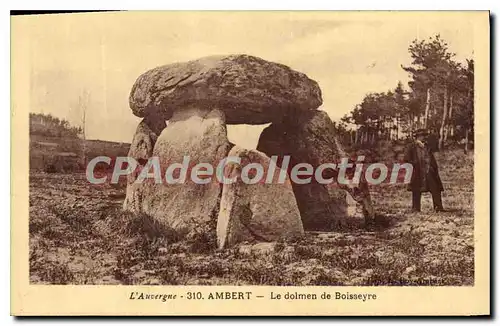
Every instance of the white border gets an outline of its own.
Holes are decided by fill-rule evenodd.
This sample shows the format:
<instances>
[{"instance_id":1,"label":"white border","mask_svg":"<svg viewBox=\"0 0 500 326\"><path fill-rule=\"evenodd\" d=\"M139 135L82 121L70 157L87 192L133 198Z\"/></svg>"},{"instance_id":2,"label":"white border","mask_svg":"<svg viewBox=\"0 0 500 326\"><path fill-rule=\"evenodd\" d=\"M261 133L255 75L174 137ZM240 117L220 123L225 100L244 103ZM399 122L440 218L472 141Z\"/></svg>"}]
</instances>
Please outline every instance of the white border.
<instances>
[{"instance_id":1,"label":"white border","mask_svg":"<svg viewBox=\"0 0 500 326\"><path fill-rule=\"evenodd\" d=\"M486 1L482 0L466 1L437 1L433 0L403 1L399 0L389 1L340 1L336 2L313 0L291 0L272 3L268 0L256 0L245 2L240 1L220 0L203 1L185 0L166 4L164 1L135 1L125 0L113 3L100 0L89 0L82 2L54 0L36 1L18 1L14 3L15 8L2 8L1 33L2 49L1 53L2 73L1 99L4 105L0 118L0 153L9 153L7 158L0 160L0 169L5 172L1 178L0 191L1 207L4 208L1 221L4 234L1 239L2 267L0 276L2 280L3 288L1 299L1 307L2 325L9 325L15 322L14 318L9 318L10 282L9 268L10 234L10 225L9 221L10 211L10 67L10 20L7 9L24 10L62 8L66 10L80 10L84 8L103 9L119 8L123 10L148 10L152 9L185 10L318 10L432 10L481 10L490 9L494 13L500 12L498 1ZM193 321L181 321L167 320L168 323L183 325L194 323ZM255 320L251 323L259 323L259 325L271 325L270 321ZM500 116L497 112L492 130L499 125ZM499 152L500 142L498 137L495 141L494 152ZM87 320L95 325L104 325L103 321ZM438 324L425 319L419 321L428 325ZM145 321L129 320L126 323L141 324ZM500 203L500 195L497 190L495 194L495 201ZM500 222L496 221L494 230L498 234ZM72 320L65 320L58 323L63 325L70 324ZM498 110L498 97L495 97L494 107ZM347 324L347 320L335 320L339 324ZM497 172L495 176L495 184L500 178ZM52 323L52 320L42 320L41 323ZM1 7L7 6L7 2L1 2ZM494 311L498 312L498 299ZM362 320L358 320L352 324L361 324ZM282 323L287 323L292 320L283 320ZM475 322L469 319L466 324ZM224 320L231 323L236 320ZM220 323L221 319L212 321ZM124 320L115 320L120 323ZM497 42L496 32L494 38ZM279 321L273 320L273 324Z\"/></svg>"}]
</instances>

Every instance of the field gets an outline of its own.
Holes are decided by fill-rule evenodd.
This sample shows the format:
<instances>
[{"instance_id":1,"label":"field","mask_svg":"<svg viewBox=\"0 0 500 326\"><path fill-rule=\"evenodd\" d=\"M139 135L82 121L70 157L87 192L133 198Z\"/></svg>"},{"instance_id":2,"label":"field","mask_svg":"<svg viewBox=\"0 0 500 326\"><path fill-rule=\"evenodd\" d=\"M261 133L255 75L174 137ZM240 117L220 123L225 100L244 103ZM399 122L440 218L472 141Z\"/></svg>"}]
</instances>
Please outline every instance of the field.
<instances>
[{"instance_id":1,"label":"field","mask_svg":"<svg viewBox=\"0 0 500 326\"><path fill-rule=\"evenodd\" d=\"M30 134L30 169L35 170L49 172L62 172L66 173L86 170L82 160L84 152L87 161L98 156L105 155L110 157L127 156L130 144L98 140L83 140L79 138L63 137L53 137L42 135Z\"/></svg>"},{"instance_id":2,"label":"field","mask_svg":"<svg viewBox=\"0 0 500 326\"><path fill-rule=\"evenodd\" d=\"M135 216L121 211L125 188L124 184L96 186L88 183L83 173L66 174L30 172L30 282L38 284L130 284L275 285L474 285L474 203L473 156L458 150L438 154L437 158L445 189L443 200L447 212L437 213L433 212L429 193L422 197L422 213L410 213L411 195L404 185L386 185L372 188L371 192L377 211L387 223L370 229L356 227L359 221L354 217L350 228L337 232L308 232L305 238L290 242L245 244L223 251L214 250L215 237L209 234L199 238L181 239L176 233L162 227L146 216Z\"/></svg>"}]
</instances>

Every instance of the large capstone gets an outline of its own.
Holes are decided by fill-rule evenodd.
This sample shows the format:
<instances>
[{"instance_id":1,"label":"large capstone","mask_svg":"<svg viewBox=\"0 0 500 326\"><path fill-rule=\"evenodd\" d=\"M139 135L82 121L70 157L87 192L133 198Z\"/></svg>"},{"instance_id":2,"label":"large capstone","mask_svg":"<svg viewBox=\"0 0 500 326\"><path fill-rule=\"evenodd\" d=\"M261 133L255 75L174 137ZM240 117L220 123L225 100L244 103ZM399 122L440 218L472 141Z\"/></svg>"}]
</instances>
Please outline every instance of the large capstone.
<instances>
[{"instance_id":1,"label":"large capstone","mask_svg":"<svg viewBox=\"0 0 500 326\"><path fill-rule=\"evenodd\" d=\"M155 68L146 72L139 77L133 86L129 100L131 109L136 116L142 117L152 114L163 113L168 120L174 111L194 106L203 107L216 107L225 113L227 124L262 124L280 120L284 116L292 115L297 111L314 110L322 104L321 90L316 82L308 78L305 74L295 71L284 65L267 61L253 56L245 55L230 55L228 56L211 56L188 62L171 64Z\"/></svg>"},{"instance_id":2,"label":"large capstone","mask_svg":"<svg viewBox=\"0 0 500 326\"><path fill-rule=\"evenodd\" d=\"M263 130L256 148L270 156L276 155L282 157L286 155L290 155L290 168L300 163L306 163L311 164L315 170L321 165L327 163L339 164L342 158L348 158L336 135L333 123L324 111L309 111L285 118L281 122L272 124ZM339 191L346 191L358 202L363 206L366 218L373 218L374 214L367 185L363 178L358 185L347 186L336 182L327 185L321 184L313 177L310 183L304 184L292 183L297 202L305 230L330 230L334 229L344 222L348 204L345 197L339 196ZM333 178L337 180L338 171L331 169L325 169L322 175L324 179ZM339 187L333 190L328 187Z\"/></svg>"},{"instance_id":3,"label":"large capstone","mask_svg":"<svg viewBox=\"0 0 500 326\"><path fill-rule=\"evenodd\" d=\"M230 148L223 113L216 109L211 110L192 107L174 112L168 124L159 137L154 147L153 156L158 157L160 163L162 178L162 183L157 183L150 178L144 183L142 203L142 211L165 225L185 233L198 232L212 232L215 236L215 228L222 188L215 175L218 163L226 157ZM213 176L207 176L210 166L214 167Z\"/></svg>"},{"instance_id":4,"label":"large capstone","mask_svg":"<svg viewBox=\"0 0 500 326\"><path fill-rule=\"evenodd\" d=\"M244 241L275 241L281 239L294 238L302 236L304 232L303 227L291 184L287 176L287 172L272 164L271 159L263 153L253 150L247 150L234 146L228 156L228 163L225 168L224 175L226 179L235 182L226 182L223 187L217 226L217 236L219 249ZM261 172L254 168L243 171L252 165L262 167ZM236 164L237 159L241 160Z\"/></svg>"}]
</instances>

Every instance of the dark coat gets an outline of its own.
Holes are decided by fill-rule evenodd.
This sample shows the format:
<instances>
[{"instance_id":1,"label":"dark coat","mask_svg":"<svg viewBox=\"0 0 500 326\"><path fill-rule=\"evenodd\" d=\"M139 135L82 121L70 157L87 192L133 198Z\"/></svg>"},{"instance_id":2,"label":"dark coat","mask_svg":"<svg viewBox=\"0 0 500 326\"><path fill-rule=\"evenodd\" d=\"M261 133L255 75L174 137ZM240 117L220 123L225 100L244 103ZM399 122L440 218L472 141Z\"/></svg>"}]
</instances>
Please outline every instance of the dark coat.
<instances>
[{"instance_id":1,"label":"dark coat","mask_svg":"<svg viewBox=\"0 0 500 326\"><path fill-rule=\"evenodd\" d=\"M413 165L413 172L410 184L408 186L408 190L412 191L429 192L432 188L442 191L444 190L442 182L440 178L437 163L432 150L426 145L419 144L416 142L412 142L407 148L405 155L405 161Z\"/></svg>"}]
</instances>

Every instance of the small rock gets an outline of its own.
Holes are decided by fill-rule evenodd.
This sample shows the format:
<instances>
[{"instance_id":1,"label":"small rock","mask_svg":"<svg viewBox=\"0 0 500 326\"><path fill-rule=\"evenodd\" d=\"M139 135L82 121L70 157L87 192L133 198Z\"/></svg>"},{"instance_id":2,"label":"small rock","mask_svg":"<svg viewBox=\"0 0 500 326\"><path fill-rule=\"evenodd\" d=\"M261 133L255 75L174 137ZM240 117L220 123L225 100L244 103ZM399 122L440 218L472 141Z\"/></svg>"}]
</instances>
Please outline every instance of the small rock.
<instances>
[{"instance_id":1,"label":"small rock","mask_svg":"<svg viewBox=\"0 0 500 326\"><path fill-rule=\"evenodd\" d=\"M353 278L352 278L349 285L351 285L355 286L364 284L366 281L367 280L363 277L355 277Z\"/></svg>"},{"instance_id":2,"label":"small rock","mask_svg":"<svg viewBox=\"0 0 500 326\"><path fill-rule=\"evenodd\" d=\"M429 244L429 242L427 238L422 238L418 243L421 245L425 246Z\"/></svg>"},{"instance_id":3,"label":"small rock","mask_svg":"<svg viewBox=\"0 0 500 326\"><path fill-rule=\"evenodd\" d=\"M144 282L145 285L160 285L161 283L159 279L155 278L151 279L150 279Z\"/></svg>"},{"instance_id":4,"label":"small rock","mask_svg":"<svg viewBox=\"0 0 500 326\"><path fill-rule=\"evenodd\" d=\"M441 260L437 259L435 259L430 263L432 267L437 267L441 265Z\"/></svg>"},{"instance_id":5,"label":"small rock","mask_svg":"<svg viewBox=\"0 0 500 326\"><path fill-rule=\"evenodd\" d=\"M394 259L400 261L402 261L406 259L408 257L405 254L399 251L393 254Z\"/></svg>"},{"instance_id":6,"label":"small rock","mask_svg":"<svg viewBox=\"0 0 500 326\"><path fill-rule=\"evenodd\" d=\"M158 252L161 254L165 254L169 252L168 248L164 247L162 247L158 249Z\"/></svg>"},{"instance_id":7,"label":"small rock","mask_svg":"<svg viewBox=\"0 0 500 326\"><path fill-rule=\"evenodd\" d=\"M109 284L111 285L122 284L112 276L103 276L101 280L102 284Z\"/></svg>"},{"instance_id":8,"label":"small rock","mask_svg":"<svg viewBox=\"0 0 500 326\"><path fill-rule=\"evenodd\" d=\"M371 276L373 273L374 272L373 269L369 269L365 270L362 274L363 277L367 277L367 278Z\"/></svg>"},{"instance_id":9,"label":"small rock","mask_svg":"<svg viewBox=\"0 0 500 326\"><path fill-rule=\"evenodd\" d=\"M406 268L404 272L404 274L409 274L415 271L416 270L416 266L414 265L411 266Z\"/></svg>"},{"instance_id":10,"label":"small rock","mask_svg":"<svg viewBox=\"0 0 500 326\"><path fill-rule=\"evenodd\" d=\"M333 271L332 272L332 273L335 277L339 279L344 278L345 278L345 274L340 270L335 270Z\"/></svg>"}]
</instances>

